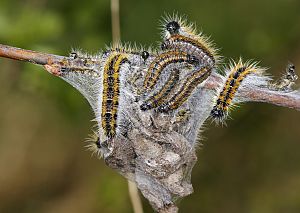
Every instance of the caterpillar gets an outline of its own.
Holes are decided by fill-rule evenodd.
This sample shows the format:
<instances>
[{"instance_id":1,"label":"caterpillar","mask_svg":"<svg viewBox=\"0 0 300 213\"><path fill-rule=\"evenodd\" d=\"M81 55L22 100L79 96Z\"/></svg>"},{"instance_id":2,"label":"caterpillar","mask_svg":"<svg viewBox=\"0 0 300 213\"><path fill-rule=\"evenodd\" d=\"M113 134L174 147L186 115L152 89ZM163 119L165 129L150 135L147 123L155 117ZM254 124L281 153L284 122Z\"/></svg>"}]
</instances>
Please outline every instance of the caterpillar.
<instances>
[{"instance_id":1,"label":"caterpillar","mask_svg":"<svg viewBox=\"0 0 300 213\"><path fill-rule=\"evenodd\" d=\"M164 40L161 46L162 49L165 50L169 49L185 52L196 57L203 65L213 67L217 62L218 58L216 49L212 43L210 42L208 38L200 34L197 34L195 30L193 29L192 25L188 26L181 18L175 17L167 17L164 24L163 23Z\"/></svg>"},{"instance_id":2,"label":"caterpillar","mask_svg":"<svg viewBox=\"0 0 300 213\"><path fill-rule=\"evenodd\" d=\"M174 69L171 73L168 79L164 84L161 89L145 101L144 102L140 107L140 109L144 111L147 110L158 107L159 106L163 104L165 100L173 89L178 81L179 81L179 71L178 69Z\"/></svg>"},{"instance_id":3,"label":"caterpillar","mask_svg":"<svg viewBox=\"0 0 300 213\"><path fill-rule=\"evenodd\" d=\"M206 47L198 41L194 39L184 36L176 34L175 35L171 35L171 37L163 42L162 47L163 50L168 49L172 49L180 51L183 51L189 54L193 55L200 60L202 64L211 66L212 67L214 66L216 62L211 50Z\"/></svg>"},{"instance_id":4,"label":"caterpillar","mask_svg":"<svg viewBox=\"0 0 300 213\"><path fill-rule=\"evenodd\" d=\"M190 55L183 52L173 51L168 51L160 54L156 57L150 65L147 71L143 84L146 91L152 89L156 84L162 72L168 65L176 63L181 63L186 62L190 64L198 64L198 60L194 57Z\"/></svg>"},{"instance_id":5,"label":"caterpillar","mask_svg":"<svg viewBox=\"0 0 300 213\"><path fill-rule=\"evenodd\" d=\"M104 129L105 134L108 138L112 138L116 135L117 121L118 114L119 96L120 91L119 90L119 78L121 65L126 62L128 62L128 56L124 53L112 52L109 56L104 66L103 75L103 82L102 105L101 120L103 131Z\"/></svg>"},{"instance_id":6,"label":"caterpillar","mask_svg":"<svg viewBox=\"0 0 300 213\"><path fill-rule=\"evenodd\" d=\"M85 55L78 51L77 52L73 50L70 54L68 59L63 60L61 64L62 65L60 69L58 74L62 77L64 77L69 74L71 73L76 74L87 75L94 77L99 77L99 73L97 71L97 66L95 66L96 62L95 58L88 56L87 54Z\"/></svg>"},{"instance_id":7,"label":"caterpillar","mask_svg":"<svg viewBox=\"0 0 300 213\"><path fill-rule=\"evenodd\" d=\"M232 106L232 101L242 82L249 74L256 73L258 73L263 70L257 67L256 68L256 63L243 63L240 58L239 63L233 63L229 69L230 71L226 81L220 93L219 94L215 104L210 114L213 119L217 122L222 122L228 115L229 108Z\"/></svg>"},{"instance_id":8,"label":"caterpillar","mask_svg":"<svg viewBox=\"0 0 300 213\"><path fill-rule=\"evenodd\" d=\"M274 90L283 91L288 92L292 90L292 86L296 83L295 82L298 78L298 77L295 71L295 66L291 63L289 63L286 68L285 73L281 76L282 77L275 82L274 83L270 83L269 87Z\"/></svg>"},{"instance_id":9,"label":"caterpillar","mask_svg":"<svg viewBox=\"0 0 300 213\"><path fill-rule=\"evenodd\" d=\"M205 80L207 79L207 78L211 73L211 68L207 67L203 67L197 71L190 74L184 82L178 92L171 97L165 104L161 105L158 109L159 112L167 112L171 110L174 110L178 108L189 98L191 94L197 86Z\"/></svg>"}]
</instances>

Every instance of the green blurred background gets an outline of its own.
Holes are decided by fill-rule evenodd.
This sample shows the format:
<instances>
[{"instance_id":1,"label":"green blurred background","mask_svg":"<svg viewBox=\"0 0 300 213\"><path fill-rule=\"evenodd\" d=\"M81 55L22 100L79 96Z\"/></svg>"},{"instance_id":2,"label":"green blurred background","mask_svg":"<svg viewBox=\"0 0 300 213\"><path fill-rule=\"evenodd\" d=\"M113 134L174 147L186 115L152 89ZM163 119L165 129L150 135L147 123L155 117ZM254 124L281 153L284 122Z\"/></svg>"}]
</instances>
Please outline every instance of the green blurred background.
<instances>
[{"instance_id":1,"label":"green blurred background","mask_svg":"<svg viewBox=\"0 0 300 213\"><path fill-rule=\"evenodd\" d=\"M84 148L84 141L93 125L90 121L93 115L86 101L77 91L58 78L50 75L38 66L0 58L0 212L7 213L67 213L99 213L132 212L125 179L113 171ZM246 103L233 113L227 127L217 127L213 124L206 123L204 147L197 152L199 160L193 171L192 180L195 192L180 202L180 212L225 213L259 213L300 212L300 112L266 104ZM182 14L186 14L191 21L195 21L199 29L210 35L227 59L242 56L246 59L255 59L261 61L261 66L270 67L269 72L278 77L285 67L288 61L292 61L300 71L300 0L254 0L250 1L230 0L226 1L156 0L146 1L120 0L121 40L156 46L160 39L158 27L162 14L176 11ZM111 43L111 31L110 2L102 0L65 0L0 0L0 43L56 54L67 55L71 48L81 48L93 53ZM147 201L143 200L145 212L153 212Z\"/></svg>"}]
</instances>

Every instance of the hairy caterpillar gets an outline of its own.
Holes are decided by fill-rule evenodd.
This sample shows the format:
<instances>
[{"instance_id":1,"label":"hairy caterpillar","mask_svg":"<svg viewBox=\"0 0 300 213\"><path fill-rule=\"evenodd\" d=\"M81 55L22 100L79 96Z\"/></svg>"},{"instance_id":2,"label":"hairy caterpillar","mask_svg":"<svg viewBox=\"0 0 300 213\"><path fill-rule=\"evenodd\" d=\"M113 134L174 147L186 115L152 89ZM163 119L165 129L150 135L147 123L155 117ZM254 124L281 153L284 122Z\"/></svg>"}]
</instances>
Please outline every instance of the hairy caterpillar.
<instances>
[{"instance_id":1,"label":"hairy caterpillar","mask_svg":"<svg viewBox=\"0 0 300 213\"><path fill-rule=\"evenodd\" d=\"M112 53L108 58L104 67L103 76L103 82L102 105L102 110L101 117L102 127L104 130L107 137L110 138L114 137L116 133L117 121L118 114L119 96L119 76L120 68L123 63L128 62L128 57L126 54L118 53Z\"/></svg>"},{"instance_id":2,"label":"hairy caterpillar","mask_svg":"<svg viewBox=\"0 0 300 213\"><path fill-rule=\"evenodd\" d=\"M97 62L100 75L98 82L99 86L97 93L98 94L97 101L96 119L99 124L99 136L101 144L112 141L111 140L107 141L120 135L125 135L129 128L128 109L131 103L135 101L135 95L137 95L136 87L132 81L135 74L142 74L146 67L148 67L155 57L155 56L150 49L139 49L135 47L117 45L110 48L103 52ZM143 83L142 79L138 82Z\"/></svg>"},{"instance_id":3,"label":"hairy caterpillar","mask_svg":"<svg viewBox=\"0 0 300 213\"><path fill-rule=\"evenodd\" d=\"M79 52L72 51L69 56L70 60L64 60L62 63L62 65L58 73L56 74L62 77L71 73L75 74L88 75L92 76L93 77L99 77L99 73L97 71L96 67L94 66L95 64L95 59L94 59L91 57L83 54Z\"/></svg>"},{"instance_id":4,"label":"hairy caterpillar","mask_svg":"<svg viewBox=\"0 0 300 213\"><path fill-rule=\"evenodd\" d=\"M284 91L288 92L292 90L292 86L296 83L295 82L298 78L298 77L295 71L295 66L291 63L289 63L286 68L285 73L281 76L282 77L275 82L276 83L271 83L270 86L270 88L275 90Z\"/></svg>"},{"instance_id":5,"label":"hairy caterpillar","mask_svg":"<svg viewBox=\"0 0 300 213\"><path fill-rule=\"evenodd\" d=\"M167 17L164 22L163 27L164 36L164 40L161 46L163 50L169 49L186 52L188 54L195 56L203 65L213 67L216 63L217 58L218 60L217 51L213 45L208 38L200 34L197 34L192 25L187 25L182 19L175 16L176 17Z\"/></svg>"},{"instance_id":6,"label":"hairy caterpillar","mask_svg":"<svg viewBox=\"0 0 300 213\"><path fill-rule=\"evenodd\" d=\"M240 58L239 63L233 63L229 69L230 71L226 81L220 93L219 94L215 104L210 114L213 119L217 122L222 122L228 115L228 111L232 104L233 99L240 86L242 82L249 74L256 73L261 73L263 69L257 67L255 63L243 63Z\"/></svg>"}]
</instances>

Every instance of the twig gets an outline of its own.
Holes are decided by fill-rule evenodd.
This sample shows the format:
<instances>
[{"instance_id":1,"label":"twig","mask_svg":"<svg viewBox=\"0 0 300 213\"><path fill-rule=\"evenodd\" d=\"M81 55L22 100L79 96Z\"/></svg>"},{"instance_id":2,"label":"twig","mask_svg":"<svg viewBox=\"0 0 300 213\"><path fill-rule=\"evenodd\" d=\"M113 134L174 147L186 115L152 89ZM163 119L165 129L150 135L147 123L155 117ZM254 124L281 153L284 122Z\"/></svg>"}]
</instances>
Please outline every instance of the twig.
<instances>
[{"instance_id":1,"label":"twig","mask_svg":"<svg viewBox=\"0 0 300 213\"><path fill-rule=\"evenodd\" d=\"M111 0L111 11L112 25L112 29L113 43L116 44L120 41L120 28L119 11L119 0Z\"/></svg>"},{"instance_id":2,"label":"twig","mask_svg":"<svg viewBox=\"0 0 300 213\"><path fill-rule=\"evenodd\" d=\"M131 200L134 212L137 213L143 213L143 209L138 189L135 183L131 181L128 181L128 185L129 193Z\"/></svg>"},{"instance_id":3,"label":"twig","mask_svg":"<svg viewBox=\"0 0 300 213\"><path fill-rule=\"evenodd\" d=\"M55 62L59 62L66 58L67 57L55 55L28 50L18 48L0 44L0 57L8 58L16 60L24 61L36 64L43 65L50 65L54 63Z\"/></svg>"}]
</instances>

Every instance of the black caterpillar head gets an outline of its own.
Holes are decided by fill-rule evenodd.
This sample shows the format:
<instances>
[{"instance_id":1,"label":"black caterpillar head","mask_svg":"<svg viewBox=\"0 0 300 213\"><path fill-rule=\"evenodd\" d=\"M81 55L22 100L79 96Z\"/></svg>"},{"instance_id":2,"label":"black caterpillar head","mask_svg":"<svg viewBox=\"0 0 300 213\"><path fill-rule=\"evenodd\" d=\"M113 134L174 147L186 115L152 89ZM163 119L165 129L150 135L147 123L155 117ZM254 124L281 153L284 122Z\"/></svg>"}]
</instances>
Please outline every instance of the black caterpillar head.
<instances>
[{"instance_id":1,"label":"black caterpillar head","mask_svg":"<svg viewBox=\"0 0 300 213\"><path fill-rule=\"evenodd\" d=\"M171 34L177 34L179 31L180 26L178 22L174 21L169 22L166 26L166 30Z\"/></svg>"},{"instance_id":2,"label":"black caterpillar head","mask_svg":"<svg viewBox=\"0 0 300 213\"><path fill-rule=\"evenodd\" d=\"M71 52L69 57L72 59L77 59L78 58L78 54L75 52Z\"/></svg>"},{"instance_id":3,"label":"black caterpillar head","mask_svg":"<svg viewBox=\"0 0 300 213\"><path fill-rule=\"evenodd\" d=\"M161 45L161 50L165 50L168 49L168 46L166 42L163 42Z\"/></svg>"},{"instance_id":4,"label":"black caterpillar head","mask_svg":"<svg viewBox=\"0 0 300 213\"><path fill-rule=\"evenodd\" d=\"M188 63L196 65L199 64L199 59L197 57L190 55L187 56L188 62Z\"/></svg>"},{"instance_id":5,"label":"black caterpillar head","mask_svg":"<svg viewBox=\"0 0 300 213\"><path fill-rule=\"evenodd\" d=\"M221 121L225 119L226 115L226 113L222 110L215 106L212 110L210 114L210 116L217 120Z\"/></svg>"},{"instance_id":6,"label":"black caterpillar head","mask_svg":"<svg viewBox=\"0 0 300 213\"><path fill-rule=\"evenodd\" d=\"M149 52L145 51L144 50L141 54L141 56L145 61L149 56Z\"/></svg>"},{"instance_id":7,"label":"black caterpillar head","mask_svg":"<svg viewBox=\"0 0 300 213\"><path fill-rule=\"evenodd\" d=\"M168 104L164 104L160 106L157 108L157 111L163 113L167 113L170 109Z\"/></svg>"},{"instance_id":8,"label":"black caterpillar head","mask_svg":"<svg viewBox=\"0 0 300 213\"><path fill-rule=\"evenodd\" d=\"M143 111L145 111L151 109L151 105L147 103L144 103L140 105L140 109Z\"/></svg>"}]
</instances>

